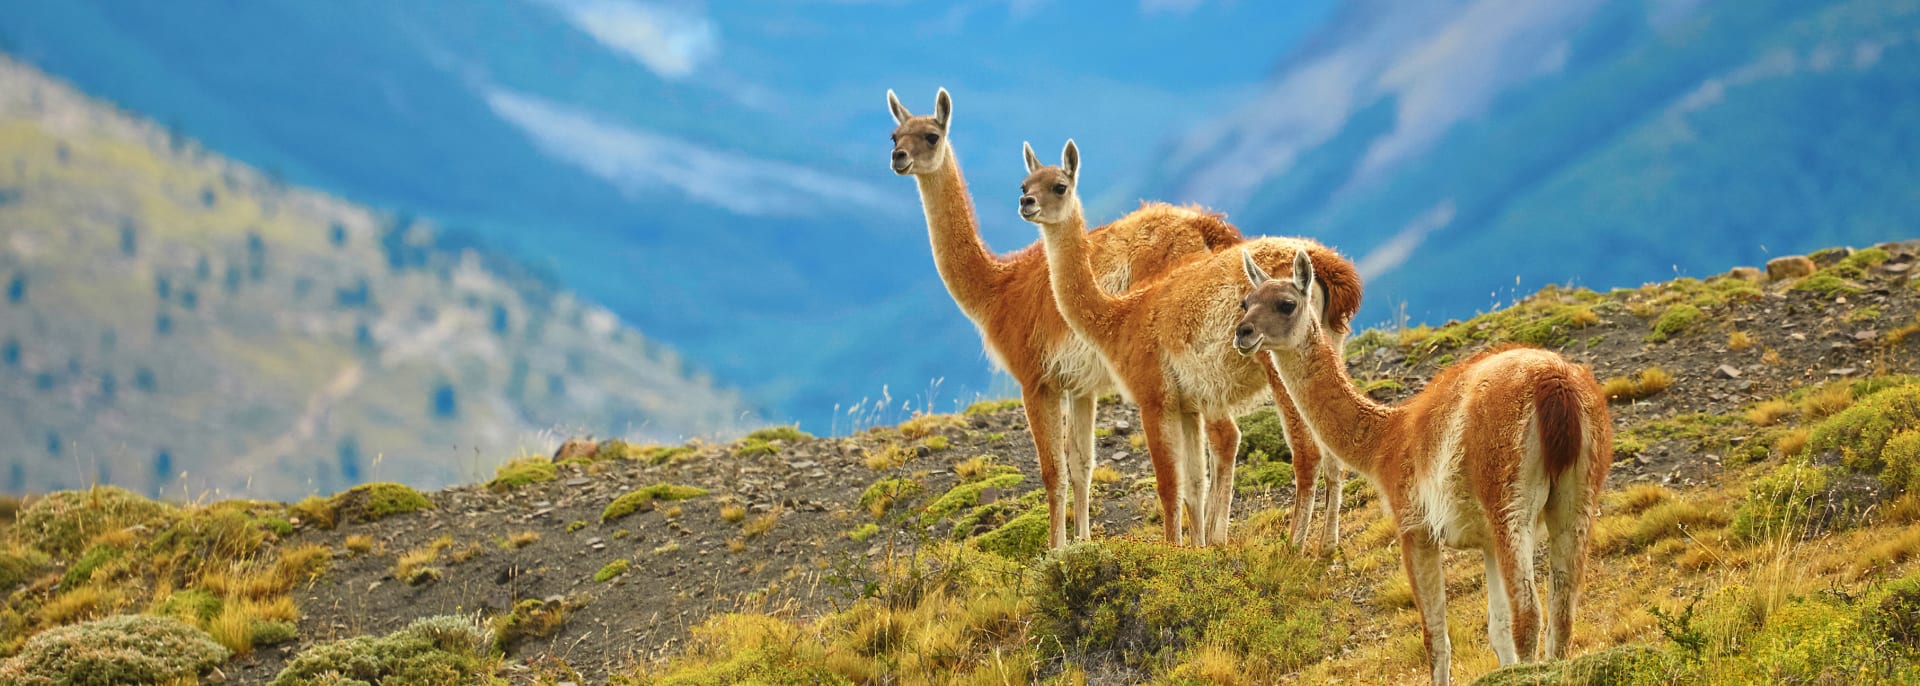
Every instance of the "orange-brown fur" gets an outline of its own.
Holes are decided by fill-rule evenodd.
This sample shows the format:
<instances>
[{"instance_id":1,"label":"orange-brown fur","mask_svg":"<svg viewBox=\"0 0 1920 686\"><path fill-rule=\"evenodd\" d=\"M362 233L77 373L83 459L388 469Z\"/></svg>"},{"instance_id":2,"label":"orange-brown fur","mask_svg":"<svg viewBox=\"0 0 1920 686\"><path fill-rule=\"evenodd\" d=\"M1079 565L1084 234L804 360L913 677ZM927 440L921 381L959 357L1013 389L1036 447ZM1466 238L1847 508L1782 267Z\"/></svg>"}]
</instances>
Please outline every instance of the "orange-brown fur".
<instances>
[{"instance_id":1,"label":"orange-brown fur","mask_svg":"<svg viewBox=\"0 0 1920 686\"><path fill-rule=\"evenodd\" d=\"M1323 448L1371 481L1400 530L1403 562L1412 583L1436 683L1447 683L1451 647L1445 631L1445 593L1438 544L1482 549L1488 568L1489 638L1502 664L1537 659L1541 627L1533 564L1536 530L1543 527L1549 538L1549 596L1545 654L1550 658L1565 657L1584 567L1588 536L1611 457L1611 420L1597 383L1589 371L1545 350L1507 346L1483 352L1438 374L1421 393L1394 407L1373 402L1355 387L1314 317L1280 314L1279 303L1300 299L1312 287L1287 278L1268 280L1252 266L1248 275L1259 283L1237 328L1236 346L1271 351L1286 384Z\"/></svg>"},{"instance_id":2,"label":"orange-brown fur","mask_svg":"<svg viewBox=\"0 0 1920 686\"><path fill-rule=\"evenodd\" d=\"M1078 152L1070 141L1062 167L1041 167L1028 149L1029 178L1023 183L1023 216L1041 226L1055 301L1073 329L1100 350L1128 398L1139 404L1155 473L1166 538L1181 541L1180 510L1183 500L1196 528L1195 543L1224 542L1231 503L1233 464L1239 434L1231 419L1256 401L1262 388L1269 390L1282 412L1293 418L1293 404L1260 359L1236 354L1228 341L1235 303L1245 289L1237 250L1188 256L1161 276L1117 297L1095 286L1097 255L1075 192ZM1359 301L1359 278L1349 261L1314 241L1294 238L1259 238L1241 244L1242 248L1273 264L1291 264L1295 252L1304 252L1328 271L1326 302L1328 326L1343 334ZM1306 498L1296 498L1296 514L1311 500L1311 485L1320 455L1304 432L1291 432L1296 472L1306 472ZM1199 439L1203 425L1214 453L1210 479L1202 479L1205 453Z\"/></svg>"},{"instance_id":3,"label":"orange-brown fur","mask_svg":"<svg viewBox=\"0 0 1920 686\"><path fill-rule=\"evenodd\" d=\"M1037 243L1003 257L994 255L980 238L970 196L946 135L950 100L942 90L935 116L912 117L888 94L898 125L894 134L896 172L914 174L920 191L937 269L954 300L979 329L989 354L1021 385L1030 431L1039 457L1041 478L1048 495L1051 546L1066 542L1067 494L1061 487L1061 471L1068 471L1074 489L1077 538L1088 537L1088 479L1092 457L1092 415L1094 399L1112 390L1112 379L1097 358L1077 363L1070 359L1077 339L1057 309L1048 282L1046 256ZM1092 232L1094 270L1117 285L1149 279L1191 254L1203 254L1241 243L1239 231L1217 214L1159 203L1144 203L1138 210ZM915 161L902 171L901 158Z\"/></svg>"}]
</instances>

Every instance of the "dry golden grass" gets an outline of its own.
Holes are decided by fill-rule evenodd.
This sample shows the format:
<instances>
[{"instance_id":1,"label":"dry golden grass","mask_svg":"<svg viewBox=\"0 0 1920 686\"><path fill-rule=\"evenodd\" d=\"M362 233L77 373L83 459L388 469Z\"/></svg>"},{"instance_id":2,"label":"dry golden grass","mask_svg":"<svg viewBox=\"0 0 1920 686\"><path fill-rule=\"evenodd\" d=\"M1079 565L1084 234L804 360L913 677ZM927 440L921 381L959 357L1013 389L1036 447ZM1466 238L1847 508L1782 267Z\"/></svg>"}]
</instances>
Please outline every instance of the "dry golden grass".
<instances>
[{"instance_id":1,"label":"dry golden grass","mask_svg":"<svg viewBox=\"0 0 1920 686\"><path fill-rule=\"evenodd\" d=\"M746 550L747 546L744 538L735 538L729 540L726 545L729 551L734 552L742 552Z\"/></svg>"},{"instance_id":2,"label":"dry golden grass","mask_svg":"<svg viewBox=\"0 0 1920 686\"><path fill-rule=\"evenodd\" d=\"M1773 366L1779 365L1782 361L1780 354L1774 349L1768 348L1763 351L1761 362L1768 365Z\"/></svg>"},{"instance_id":3,"label":"dry golden grass","mask_svg":"<svg viewBox=\"0 0 1920 686\"><path fill-rule=\"evenodd\" d=\"M112 613L122 599L121 594L115 590L95 585L86 585L63 592L42 606L37 614L43 624L48 626L61 625L102 617Z\"/></svg>"},{"instance_id":4,"label":"dry golden grass","mask_svg":"<svg viewBox=\"0 0 1920 686\"><path fill-rule=\"evenodd\" d=\"M1146 450L1147 440L1142 430L1129 435L1128 442L1129 446L1133 451L1138 452Z\"/></svg>"},{"instance_id":5,"label":"dry golden grass","mask_svg":"<svg viewBox=\"0 0 1920 686\"><path fill-rule=\"evenodd\" d=\"M1631 377L1621 376L1612 377L1603 382L1602 391L1609 402L1623 402L1636 400L1652 396L1669 388L1673 381L1673 376L1660 367L1654 366L1643 370Z\"/></svg>"},{"instance_id":6,"label":"dry golden grass","mask_svg":"<svg viewBox=\"0 0 1920 686\"><path fill-rule=\"evenodd\" d=\"M355 555L363 555L371 553L375 546L373 536L362 534L348 535L343 542L343 546L346 550Z\"/></svg>"},{"instance_id":7,"label":"dry golden grass","mask_svg":"<svg viewBox=\"0 0 1920 686\"><path fill-rule=\"evenodd\" d=\"M1778 437L1774 444L1775 451L1781 456L1791 456L1800 452L1807 445L1812 431L1808 428L1803 427L1791 430Z\"/></svg>"},{"instance_id":8,"label":"dry golden grass","mask_svg":"<svg viewBox=\"0 0 1920 686\"><path fill-rule=\"evenodd\" d=\"M1745 413L1745 418L1751 423L1758 426L1769 426L1793 414L1796 410L1795 406L1783 400L1776 400L1762 401L1748 409Z\"/></svg>"},{"instance_id":9,"label":"dry golden grass","mask_svg":"<svg viewBox=\"0 0 1920 686\"><path fill-rule=\"evenodd\" d=\"M1899 346L1916 336L1920 336L1920 316L1916 316L1915 321L1892 330L1884 337L1884 343L1888 346Z\"/></svg>"},{"instance_id":10,"label":"dry golden grass","mask_svg":"<svg viewBox=\"0 0 1920 686\"><path fill-rule=\"evenodd\" d=\"M1734 331L1729 334L1727 345L1730 350L1735 351L1743 351L1749 348L1753 343L1751 338L1747 333L1740 331Z\"/></svg>"},{"instance_id":11,"label":"dry golden grass","mask_svg":"<svg viewBox=\"0 0 1920 686\"><path fill-rule=\"evenodd\" d=\"M1120 472L1112 467L1106 465L1102 465L1095 468L1090 475L1091 481L1095 483L1108 484L1117 483L1122 480L1122 476Z\"/></svg>"},{"instance_id":12,"label":"dry golden grass","mask_svg":"<svg viewBox=\"0 0 1920 686\"><path fill-rule=\"evenodd\" d=\"M897 444L890 444L877 451L869 449L866 453L865 463L868 468L875 471L883 471L901 466L907 461L913 457L913 449Z\"/></svg>"},{"instance_id":13,"label":"dry golden grass","mask_svg":"<svg viewBox=\"0 0 1920 686\"><path fill-rule=\"evenodd\" d=\"M1845 384L1835 383L1822 388L1803 397L1799 402L1799 408L1809 422L1820 420L1845 410L1852 405L1854 400L1850 388Z\"/></svg>"},{"instance_id":14,"label":"dry golden grass","mask_svg":"<svg viewBox=\"0 0 1920 686\"><path fill-rule=\"evenodd\" d=\"M720 510L720 516L725 522L729 523L738 524L746 519L748 512L744 506L736 503L729 503L722 506Z\"/></svg>"},{"instance_id":15,"label":"dry golden grass","mask_svg":"<svg viewBox=\"0 0 1920 686\"><path fill-rule=\"evenodd\" d=\"M468 544L454 549L449 555L449 559L455 563L460 563L465 562L481 554L484 550L484 546L478 542L471 542Z\"/></svg>"},{"instance_id":16,"label":"dry golden grass","mask_svg":"<svg viewBox=\"0 0 1920 686\"><path fill-rule=\"evenodd\" d=\"M754 538L765 534L775 526L783 509L777 506L771 510L746 522L742 527L742 535L747 538Z\"/></svg>"},{"instance_id":17,"label":"dry golden grass","mask_svg":"<svg viewBox=\"0 0 1920 686\"><path fill-rule=\"evenodd\" d=\"M530 530L510 534L505 541L505 547L516 549L523 548L540 540L541 536L538 532Z\"/></svg>"},{"instance_id":18,"label":"dry golden grass","mask_svg":"<svg viewBox=\"0 0 1920 686\"><path fill-rule=\"evenodd\" d=\"M442 571L429 565L437 560L442 552L455 544L450 536L442 536L421 547L402 554L396 559L393 569L393 578L411 584L415 584L438 579Z\"/></svg>"},{"instance_id":19,"label":"dry golden grass","mask_svg":"<svg viewBox=\"0 0 1920 686\"><path fill-rule=\"evenodd\" d=\"M220 613L207 622L205 629L214 640L230 650L237 657L243 657L251 654L253 647L252 631L254 619L242 602L229 602L224 604Z\"/></svg>"},{"instance_id":20,"label":"dry golden grass","mask_svg":"<svg viewBox=\"0 0 1920 686\"><path fill-rule=\"evenodd\" d=\"M676 519L682 516L684 513L683 507L679 505L674 505L662 510L663 517L667 519Z\"/></svg>"},{"instance_id":21,"label":"dry golden grass","mask_svg":"<svg viewBox=\"0 0 1920 686\"><path fill-rule=\"evenodd\" d=\"M1624 490L1608 494L1605 501L1608 507L1621 514L1636 515L1652 507L1666 502L1672 499L1673 493L1665 487L1654 484L1636 484Z\"/></svg>"},{"instance_id":22,"label":"dry golden grass","mask_svg":"<svg viewBox=\"0 0 1920 686\"><path fill-rule=\"evenodd\" d=\"M949 414L919 414L897 426L902 438L910 440L922 438L943 429L956 428L964 426L965 422L961 416Z\"/></svg>"}]
</instances>

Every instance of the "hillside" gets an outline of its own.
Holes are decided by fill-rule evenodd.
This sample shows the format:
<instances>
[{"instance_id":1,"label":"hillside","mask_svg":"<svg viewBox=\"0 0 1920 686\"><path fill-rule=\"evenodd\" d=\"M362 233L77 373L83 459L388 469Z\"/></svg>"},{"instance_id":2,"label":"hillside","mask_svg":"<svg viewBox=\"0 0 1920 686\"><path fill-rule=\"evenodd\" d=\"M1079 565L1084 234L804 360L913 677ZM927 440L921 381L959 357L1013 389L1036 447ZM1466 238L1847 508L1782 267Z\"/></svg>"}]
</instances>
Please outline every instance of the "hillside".
<instances>
[{"instance_id":1,"label":"hillside","mask_svg":"<svg viewBox=\"0 0 1920 686\"><path fill-rule=\"evenodd\" d=\"M34 668L56 642L147 631L199 648L153 669L216 669L226 683L310 684L330 668L373 683L383 674L413 674L387 683L662 683L1397 683L1419 681L1424 665L1415 615L1386 522L1362 480L1349 481L1342 545L1325 558L1293 552L1283 540L1290 478L1269 412L1248 417L1232 546L1202 551L1159 545L1150 476L1131 407L1108 403L1100 415L1095 542L1046 556L1031 456L1016 403L984 403L958 415L932 415L842 438L814 438L789 428L766 429L729 444L572 443L554 460L537 456L502 466L490 482L423 494L385 483L289 505L244 501L159 504L108 488L31 498L10 522L0 581L10 594L0 627L0 681ZM1770 281L1752 271L1601 293L1553 288L1467 322L1358 335L1348 350L1353 375L1382 400L1409 396L1443 365L1498 341L1542 344L1591 365L1615 395L1616 446L1574 649L1581 662L1489 675L1485 684L1558 683L1568 671L1614 670L1609 684L1907 683L1920 674L1920 420L1920 241L1813 254L1819 273ZM1447 560L1455 675L1465 683L1490 670L1478 554L1452 552ZM61 634L49 628L125 612L180 618L82 624Z\"/></svg>"},{"instance_id":2,"label":"hillside","mask_svg":"<svg viewBox=\"0 0 1920 686\"><path fill-rule=\"evenodd\" d=\"M114 483L148 495L202 493L290 499L381 478L435 487L477 478L503 457L550 448L554 435L581 432L674 440L729 431L743 414L740 399L687 369L672 350L648 340L605 309L582 302L538 274L406 217L388 215L283 183L71 89L15 61L0 59L0 152L9 164L0 174L0 285L0 434L8 441L0 490L16 493Z\"/></svg>"}]
</instances>

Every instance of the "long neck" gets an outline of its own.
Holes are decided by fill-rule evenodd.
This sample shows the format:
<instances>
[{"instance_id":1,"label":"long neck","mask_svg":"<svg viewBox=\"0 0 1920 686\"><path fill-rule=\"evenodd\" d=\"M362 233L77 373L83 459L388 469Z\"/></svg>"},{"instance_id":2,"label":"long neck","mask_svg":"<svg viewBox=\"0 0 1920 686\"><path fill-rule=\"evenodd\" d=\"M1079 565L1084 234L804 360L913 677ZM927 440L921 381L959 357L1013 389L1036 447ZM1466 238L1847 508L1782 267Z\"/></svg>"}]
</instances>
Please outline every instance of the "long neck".
<instances>
[{"instance_id":1,"label":"long neck","mask_svg":"<svg viewBox=\"0 0 1920 686\"><path fill-rule=\"evenodd\" d=\"M1320 330L1310 335L1314 343L1305 349L1289 348L1273 351L1272 355L1287 390L1315 437L1342 462L1376 481L1382 468L1384 440L1396 409L1371 400L1355 386L1337 352Z\"/></svg>"},{"instance_id":2,"label":"long neck","mask_svg":"<svg viewBox=\"0 0 1920 686\"><path fill-rule=\"evenodd\" d=\"M1041 225L1053 293L1063 316L1074 329L1097 342L1108 341L1115 327L1116 300L1098 287L1092 266L1083 213L1077 206L1071 216L1063 222Z\"/></svg>"},{"instance_id":3,"label":"long neck","mask_svg":"<svg viewBox=\"0 0 1920 686\"><path fill-rule=\"evenodd\" d=\"M922 200L936 267L950 293L965 313L976 318L990 306L994 298L1001 265L980 238L975 212L956 158L948 147L945 160L940 170L930 174L915 176Z\"/></svg>"}]
</instances>

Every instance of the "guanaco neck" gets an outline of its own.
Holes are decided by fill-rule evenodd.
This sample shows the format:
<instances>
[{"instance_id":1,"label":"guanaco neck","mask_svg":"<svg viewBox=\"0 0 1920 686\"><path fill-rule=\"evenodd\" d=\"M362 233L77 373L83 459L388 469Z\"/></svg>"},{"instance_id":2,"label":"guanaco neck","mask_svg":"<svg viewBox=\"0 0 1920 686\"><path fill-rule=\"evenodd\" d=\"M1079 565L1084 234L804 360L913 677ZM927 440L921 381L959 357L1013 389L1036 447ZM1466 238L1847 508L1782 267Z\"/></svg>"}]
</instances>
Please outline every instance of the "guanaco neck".
<instances>
[{"instance_id":1,"label":"guanaco neck","mask_svg":"<svg viewBox=\"0 0 1920 686\"><path fill-rule=\"evenodd\" d=\"M1293 348L1276 349L1271 353L1289 394L1294 400L1303 418L1323 446L1343 463L1378 483L1386 456L1382 454L1386 436L1400 409L1375 402L1360 391L1352 381L1341 358L1322 330L1317 327L1310 335L1313 343L1304 350Z\"/></svg>"},{"instance_id":2,"label":"guanaco neck","mask_svg":"<svg viewBox=\"0 0 1920 686\"><path fill-rule=\"evenodd\" d=\"M925 214L936 268L952 296L968 316L977 320L982 319L995 300L1002 264L981 239L972 202L955 155L948 146L941 169L930 174L915 175Z\"/></svg>"},{"instance_id":3,"label":"guanaco neck","mask_svg":"<svg viewBox=\"0 0 1920 686\"><path fill-rule=\"evenodd\" d=\"M1117 318L1117 300L1098 288L1093 269L1083 213L1076 199L1073 213L1063 222L1040 224L1054 296L1063 316L1076 331L1100 344L1112 339Z\"/></svg>"}]
</instances>

